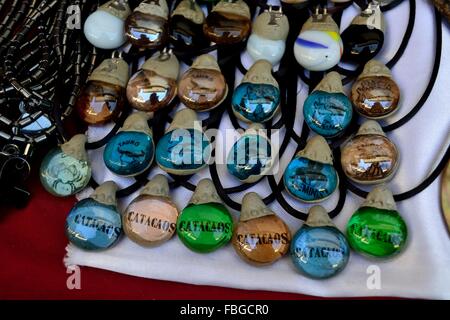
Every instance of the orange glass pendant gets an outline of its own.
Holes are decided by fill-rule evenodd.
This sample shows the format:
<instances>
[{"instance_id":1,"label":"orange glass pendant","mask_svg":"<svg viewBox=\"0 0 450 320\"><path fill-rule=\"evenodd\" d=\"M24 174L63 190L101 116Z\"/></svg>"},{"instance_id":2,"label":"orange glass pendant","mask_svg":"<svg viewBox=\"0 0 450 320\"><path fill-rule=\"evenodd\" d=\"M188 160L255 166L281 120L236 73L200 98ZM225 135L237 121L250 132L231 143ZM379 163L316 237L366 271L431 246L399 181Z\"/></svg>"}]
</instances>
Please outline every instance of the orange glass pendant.
<instances>
[{"instance_id":1,"label":"orange glass pendant","mask_svg":"<svg viewBox=\"0 0 450 320\"><path fill-rule=\"evenodd\" d=\"M175 97L177 93L177 80L179 72L179 62L175 55L170 51L165 50L160 53L157 53L144 63L141 70L132 76L127 86L127 98L132 107L138 110L149 112L154 112L163 108L169 105Z\"/></svg>"},{"instance_id":2,"label":"orange glass pendant","mask_svg":"<svg viewBox=\"0 0 450 320\"><path fill-rule=\"evenodd\" d=\"M97 125L106 123L117 119L124 107L125 101L125 90L129 76L128 64L122 58L107 59L101 63L99 67L95 69L89 78L87 83L76 103L76 109L79 116L86 123L92 125Z\"/></svg>"}]
</instances>

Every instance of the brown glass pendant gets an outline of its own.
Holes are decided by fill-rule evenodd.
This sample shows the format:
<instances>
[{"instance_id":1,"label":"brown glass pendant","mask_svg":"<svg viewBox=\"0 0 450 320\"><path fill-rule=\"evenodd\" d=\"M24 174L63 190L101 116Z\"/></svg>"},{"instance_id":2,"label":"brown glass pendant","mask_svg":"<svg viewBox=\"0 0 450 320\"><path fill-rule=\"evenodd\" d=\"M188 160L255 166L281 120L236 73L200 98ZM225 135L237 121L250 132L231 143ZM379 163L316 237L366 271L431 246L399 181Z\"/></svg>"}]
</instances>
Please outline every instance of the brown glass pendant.
<instances>
[{"instance_id":1,"label":"brown glass pendant","mask_svg":"<svg viewBox=\"0 0 450 320\"><path fill-rule=\"evenodd\" d=\"M251 19L249 7L243 0L222 0L214 7L206 19L203 29L206 36L213 42L220 44L235 44L244 41L249 36L251 28Z\"/></svg>"},{"instance_id":2,"label":"brown glass pendant","mask_svg":"<svg viewBox=\"0 0 450 320\"><path fill-rule=\"evenodd\" d=\"M362 125L355 136L351 139L343 146L341 156L341 162L343 170L347 177L356 182L362 184L379 184L390 180L396 173L399 163L399 153L395 145L387 138L380 125L375 121L369 120Z\"/></svg>"},{"instance_id":3,"label":"brown glass pendant","mask_svg":"<svg viewBox=\"0 0 450 320\"><path fill-rule=\"evenodd\" d=\"M82 120L88 124L95 125L106 123L115 120L120 115L125 103L125 91L129 76L128 64L122 58L107 59L101 63L99 67L94 70L88 80L87 84L77 101L76 106L77 113Z\"/></svg>"},{"instance_id":4,"label":"brown glass pendant","mask_svg":"<svg viewBox=\"0 0 450 320\"><path fill-rule=\"evenodd\" d=\"M178 85L178 94L181 101L183 103L189 108L201 112L210 110L218 106L227 97L228 89L225 79L215 58L211 55L205 54L197 58L189 70L181 78Z\"/></svg>"},{"instance_id":5,"label":"brown glass pendant","mask_svg":"<svg viewBox=\"0 0 450 320\"><path fill-rule=\"evenodd\" d=\"M141 70L132 76L127 86L127 97L129 102L135 109L147 112L154 112L163 108L170 104L177 94L177 80L179 72L179 63L175 55L170 51L164 50L163 52L157 53L144 63Z\"/></svg>"},{"instance_id":6,"label":"brown glass pendant","mask_svg":"<svg viewBox=\"0 0 450 320\"><path fill-rule=\"evenodd\" d=\"M393 114L398 108L400 97L400 89L394 80L390 71L385 65L380 62L375 60L371 60L366 64L362 73L354 84L352 88L351 98L357 112L366 118L375 119L380 119L385 118Z\"/></svg>"},{"instance_id":7,"label":"brown glass pendant","mask_svg":"<svg viewBox=\"0 0 450 320\"><path fill-rule=\"evenodd\" d=\"M169 23L168 25L169 9L166 0L146 0L141 3L127 19L125 25L126 34L129 40L134 46L146 49L160 48L168 41Z\"/></svg>"},{"instance_id":8,"label":"brown glass pendant","mask_svg":"<svg viewBox=\"0 0 450 320\"><path fill-rule=\"evenodd\" d=\"M291 233L284 221L280 218L266 206L257 193L249 193L243 198L240 220L234 231L232 242L234 248L241 258L249 263L257 265L265 265L273 263L283 257L288 251L291 240Z\"/></svg>"}]
</instances>

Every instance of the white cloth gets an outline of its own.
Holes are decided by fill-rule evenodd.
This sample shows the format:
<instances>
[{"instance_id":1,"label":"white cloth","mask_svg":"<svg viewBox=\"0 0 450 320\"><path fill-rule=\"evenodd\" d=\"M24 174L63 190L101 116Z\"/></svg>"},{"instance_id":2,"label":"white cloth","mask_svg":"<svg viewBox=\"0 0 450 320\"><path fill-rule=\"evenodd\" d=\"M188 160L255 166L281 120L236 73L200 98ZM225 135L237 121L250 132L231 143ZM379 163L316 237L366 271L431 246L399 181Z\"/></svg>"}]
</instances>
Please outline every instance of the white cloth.
<instances>
[{"instance_id":1,"label":"white cloth","mask_svg":"<svg viewBox=\"0 0 450 320\"><path fill-rule=\"evenodd\" d=\"M206 255L194 253L185 248L176 236L172 240L157 248L146 249L138 246L125 237L112 249L99 253L84 252L71 245L67 247L66 264L94 267L142 277L195 284L298 293L327 297L390 296L433 298L450 298L450 239L444 224L439 204L439 178L427 189L412 199L397 204L409 228L408 246L400 256L387 261L370 260L352 252L347 268L339 276L323 281L311 280L297 273L288 256L268 267L255 267L247 264L240 259L230 245L216 252ZM400 149L401 163L396 177L389 185L394 193L404 192L418 185L436 165L449 142L450 114L448 105L450 100L450 32L447 24L443 26L443 56L437 81L432 93L422 109L410 122L388 135ZM401 89L402 97L401 109L388 122L396 121L408 112L422 96L432 70L435 44L434 15L430 1L418 0L414 31L410 42L404 54L393 70L393 74ZM378 58L386 63L396 52L406 28L409 11L408 0L385 14L387 22L387 37L385 47ZM90 153L96 181L115 180L123 187L129 184L128 179L120 179L106 170L102 162L102 149ZM346 223L361 203L361 199L349 193L343 211L334 221L341 230L345 230ZM275 202L271 208L287 222L294 234L302 224L284 212ZM183 208L192 194L181 187L173 192L173 197L179 208ZM307 93L306 86L299 86L297 132L302 122L302 105ZM368 273L373 272L372 265L379 266L381 289L366 285L373 280ZM237 181L230 176L223 167L219 167L219 173L225 186L237 185ZM279 178L295 150L295 146L292 142L281 162ZM343 30L358 12L355 7L345 11L343 18ZM106 133L107 129L91 128L89 132L90 140L96 140ZM252 189L264 196L270 191L265 181ZM333 209L339 196L335 194L323 204L328 210ZM285 196L294 207L307 211L310 206L298 202ZM193 178L193 183L208 175L208 169ZM224 117L221 128L232 128L228 118ZM120 202L120 209L124 209L133 196ZM246 67L250 65L249 57L244 53L243 60ZM242 199L242 193L232 196L238 202ZM238 212L233 212L234 218L238 218ZM243 76L238 73L238 81Z\"/></svg>"}]
</instances>

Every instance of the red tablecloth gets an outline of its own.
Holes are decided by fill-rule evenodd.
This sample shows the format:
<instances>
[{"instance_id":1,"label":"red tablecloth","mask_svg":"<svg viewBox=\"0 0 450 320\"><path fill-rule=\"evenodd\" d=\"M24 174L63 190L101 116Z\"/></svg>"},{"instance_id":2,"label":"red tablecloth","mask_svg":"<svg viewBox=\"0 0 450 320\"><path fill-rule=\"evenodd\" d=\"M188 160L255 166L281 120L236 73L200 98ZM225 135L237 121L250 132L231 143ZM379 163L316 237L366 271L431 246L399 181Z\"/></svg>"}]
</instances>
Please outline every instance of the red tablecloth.
<instances>
[{"instance_id":1,"label":"red tablecloth","mask_svg":"<svg viewBox=\"0 0 450 320\"><path fill-rule=\"evenodd\" d=\"M68 275L63 264L63 258L67 241L64 234L64 226L65 218L74 203L74 199L58 199L45 192L39 182L35 175L30 182L30 187L33 197L27 208L19 210L8 208L0 208L0 256L2 263L0 274L0 299L179 299L304 299L309 297L291 294L248 291L214 287L197 286L139 278L91 268L81 268L81 290L68 290L66 283Z\"/></svg>"}]
</instances>

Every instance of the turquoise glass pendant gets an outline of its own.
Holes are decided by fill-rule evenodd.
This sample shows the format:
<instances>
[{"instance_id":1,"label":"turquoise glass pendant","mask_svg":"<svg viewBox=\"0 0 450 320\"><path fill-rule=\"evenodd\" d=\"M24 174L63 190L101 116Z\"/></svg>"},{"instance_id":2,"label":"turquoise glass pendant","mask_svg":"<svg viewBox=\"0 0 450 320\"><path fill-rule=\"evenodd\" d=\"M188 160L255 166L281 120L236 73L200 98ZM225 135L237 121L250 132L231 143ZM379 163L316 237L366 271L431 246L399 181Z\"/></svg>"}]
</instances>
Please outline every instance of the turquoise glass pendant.
<instances>
[{"instance_id":1,"label":"turquoise glass pendant","mask_svg":"<svg viewBox=\"0 0 450 320\"><path fill-rule=\"evenodd\" d=\"M199 182L195 192L190 201L188 206L183 210L178 218L177 225L177 229L178 235L183 244L191 250L200 253L207 253L215 251L224 246L231 240L233 233L233 219L229 212L220 199L213 183L211 179L204 179Z\"/></svg>"},{"instance_id":2,"label":"turquoise glass pendant","mask_svg":"<svg viewBox=\"0 0 450 320\"><path fill-rule=\"evenodd\" d=\"M97 188L90 197L79 202L73 207L66 220L66 234L70 242L77 247L86 250L102 250L107 249L114 245L118 240L122 232L122 227L121 216L117 208L116 198L115 194L118 186L113 182L106 182Z\"/></svg>"},{"instance_id":3,"label":"turquoise glass pendant","mask_svg":"<svg viewBox=\"0 0 450 320\"><path fill-rule=\"evenodd\" d=\"M171 125L165 134L158 143L156 150L156 161L161 169L171 174L180 175L191 175L205 168L211 157L212 148L210 140L204 133L195 111L188 109L183 109L176 114Z\"/></svg>"},{"instance_id":4,"label":"turquoise glass pendant","mask_svg":"<svg viewBox=\"0 0 450 320\"><path fill-rule=\"evenodd\" d=\"M390 190L384 185L376 187L370 192L362 205L352 216L347 225L347 234L350 245L357 252L369 257L382 258L389 258L398 254L403 250L406 244L408 235L407 226L405 222L397 210L396 203Z\"/></svg>"},{"instance_id":5,"label":"turquoise glass pendant","mask_svg":"<svg viewBox=\"0 0 450 320\"><path fill-rule=\"evenodd\" d=\"M252 123L263 123L268 121L274 117L279 110L280 98L280 92L278 83L272 75L272 64L266 60L258 60L249 70L243 79L242 83L238 86L234 92L232 100L232 108L237 118L245 122Z\"/></svg>"},{"instance_id":6,"label":"turquoise glass pendant","mask_svg":"<svg viewBox=\"0 0 450 320\"><path fill-rule=\"evenodd\" d=\"M261 179L265 175L269 173L273 165L273 148L268 138L263 132L263 126L260 124L253 124L232 147L227 159L227 168L230 173L244 183L253 183Z\"/></svg>"},{"instance_id":7,"label":"turquoise glass pendant","mask_svg":"<svg viewBox=\"0 0 450 320\"><path fill-rule=\"evenodd\" d=\"M325 209L320 206L315 206L310 209L307 221L305 223L294 236L291 243L290 254L294 265L300 272L308 277L316 279L324 279L332 277L341 272L346 266L348 262L350 253L350 247L343 233L340 232L333 223Z\"/></svg>"},{"instance_id":8,"label":"turquoise glass pendant","mask_svg":"<svg viewBox=\"0 0 450 320\"><path fill-rule=\"evenodd\" d=\"M279 63L284 54L286 45L286 41L289 31L289 22L286 16L282 12L281 8L277 11L273 10L272 6L269 6L269 9L265 11L255 19L252 28L252 33L247 42L247 50L250 56L256 61L263 59L267 60L274 65Z\"/></svg>"},{"instance_id":9,"label":"turquoise glass pendant","mask_svg":"<svg viewBox=\"0 0 450 320\"><path fill-rule=\"evenodd\" d=\"M91 176L91 168L88 161L88 156L85 147L87 139L85 135L75 135L70 141L51 151L46 155L42 162L40 169L40 180L45 189L52 194L59 197L65 197L73 195L84 189L89 183Z\"/></svg>"},{"instance_id":10,"label":"turquoise glass pendant","mask_svg":"<svg viewBox=\"0 0 450 320\"><path fill-rule=\"evenodd\" d=\"M284 179L285 187L291 195L300 200L306 202L319 202L328 198L336 189L339 183L339 178L337 173L333 166L333 158L331 150L325 139L320 136L314 136L307 144L304 150L300 151L294 159L289 164L284 174Z\"/></svg>"},{"instance_id":11,"label":"turquoise glass pendant","mask_svg":"<svg viewBox=\"0 0 450 320\"><path fill-rule=\"evenodd\" d=\"M105 164L110 171L120 176L136 176L146 171L151 165L154 158L155 148L151 130L148 125L148 116L144 113L139 112L131 115L125 122L123 127L116 136L114 136L108 143L103 154Z\"/></svg>"},{"instance_id":12,"label":"turquoise glass pendant","mask_svg":"<svg viewBox=\"0 0 450 320\"><path fill-rule=\"evenodd\" d=\"M325 71L335 66L339 63L343 53L343 43L340 34L339 28L330 15L325 12L320 15L317 9L315 16L314 14L303 26L294 46L294 54L297 61L301 66L307 70L314 71Z\"/></svg>"},{"instance_id":13,"label":"turquoise glass pendant","mask_svg":"<svg viewBox=\"0 0 450 320\"><path fill-rule=\"evenodd\" d=\"M340 75L336 72L329 72L305 101L303 108L304 117L307 124L314 132L326 138L332 138L341 135L349 125L352 119L353 113L352 103L344 93Z\"/></svg>"}]
</instances>

